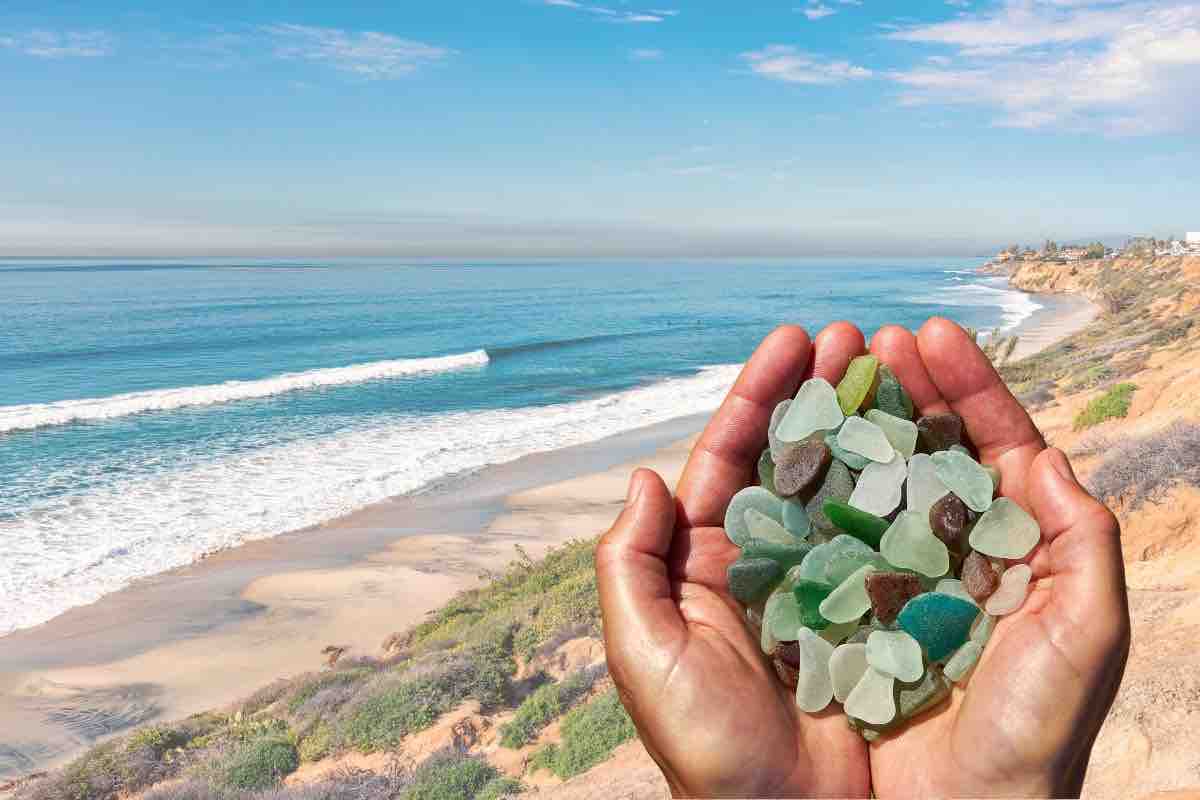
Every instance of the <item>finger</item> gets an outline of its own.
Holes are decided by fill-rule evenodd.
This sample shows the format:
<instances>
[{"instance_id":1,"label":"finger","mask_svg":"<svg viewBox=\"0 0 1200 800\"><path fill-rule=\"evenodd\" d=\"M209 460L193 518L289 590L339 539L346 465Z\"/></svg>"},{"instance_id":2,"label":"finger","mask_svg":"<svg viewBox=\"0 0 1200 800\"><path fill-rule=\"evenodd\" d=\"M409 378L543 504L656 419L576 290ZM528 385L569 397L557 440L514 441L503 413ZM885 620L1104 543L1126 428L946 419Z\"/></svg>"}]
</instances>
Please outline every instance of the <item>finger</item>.
<instances>
[{"instance_id":1,"label":"finger","mask_svg":"<svg viewBox=\"0 0 1200 800\"><path fill-rule=\"evenodd\" d=\"M981 460L1000 469L1002 477L1001 492L1022 505L1027 505L1025 486L1033 459L1046 447L1040 433L1024 409L1007 388L989 360L960 326L946 319L932 318L923 325L917 335L918 351L933 382L952 410L962 418L968 435L978 450Z\"/></svg>"},{"instance_id":2,"label":"finger","mask_svg":"<svg viewBox=\"0 0 1200 800\"><path fill-rule=\"evenodd\" d=\"M671 545L675 519L674 502L661 478L652 470L640 469L633 474L625 507L611 529L601 537L594 554L598 589L609 662L618 681L654 665L654 659L672 659L685 637L684 623L672 595L665 557Z\"/></svg>"},{"instance_id":3,"label":"finger","mask_svg":"<svg viewBox=\"0 0 1200 800\"><path fill-rule=\"evenodd\" d=\"M889 367L911 398L918 416L945 413L951 410L930 376L918 350L916 336L908 329L895 325L887 325L875 333L870 344L870 351Z\"/></svg>"},{"instance_id":4,"label":"finger","mask_svg":"<svg viewBox=\"0 0 1200 800\"><path fill-rule=\"evenodd\" d=\"M844 375L850 361L865 352L865 340L861 331L851 323L844 321L838 321L829 325L818 334L814 343L814 352L810 372L804 376L822 378L836 386Z\"/></svg>"},{"instance_id":5,"label":"finger","mask_svg":"<svg viewBox=\"0 0 1200 800\"><path fill-rule=\"evenodd\" d=\"M779 402L793 395L811 358L812 348L808 334L799 326L781 326L765 338L748 361L734 386L701 435L689 458L676 490L682 525L686 527L719 526L723 524L724 511L734 493L748 485L766 440L770 415Z\"/></svg>"},{"instance_id":6,"label":"finger","mask_svg":"<svg viewBox=\"0 0 1200 800\"><path fill-rule=\"evenodd\" d=\"M1081 673L1090 665L1110 660L1129 647L1129 618L1118 522L1111 512L1080 486L1064 454L1056 448L1042 451L1032 463L1028 487L1031 508L1042 529L1046 560L1051 575L1050 598L1042 613L1052 639Z\"/></svg>"}]
</instances>

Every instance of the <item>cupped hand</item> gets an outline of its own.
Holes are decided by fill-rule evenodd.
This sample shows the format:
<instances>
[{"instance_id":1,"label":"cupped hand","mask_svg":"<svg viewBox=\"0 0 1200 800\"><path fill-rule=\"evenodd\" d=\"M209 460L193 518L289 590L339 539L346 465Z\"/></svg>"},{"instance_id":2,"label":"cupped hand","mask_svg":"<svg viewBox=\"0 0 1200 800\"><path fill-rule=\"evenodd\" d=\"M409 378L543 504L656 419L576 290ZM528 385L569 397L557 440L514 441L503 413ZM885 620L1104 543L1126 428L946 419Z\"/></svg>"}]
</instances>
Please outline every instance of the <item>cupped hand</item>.
<instances>
[{"instance_id":1,"label":"cupped hand","mask_svg":"<svg viewBox=\"0 0 1200 800\"><path fill-rule=\"evenodd\" d=\"M732 391L697 442L673 498L658 475L646 469L634 473L624 511L596 548L596 565L609 669L647 750L662 769L675 796L769 797L866 796L871 788L866 745L835 710L811 716L796 709L793 694L779 680L745 625L743 608L727 593L726 570L739 554L722 529L725 506L733 495L751 482L774 406L792 395L802 380L815 375L837 383L849 362L864 346L861 332L841 322L824 330L812 344L803 329L783 326L768 337L749 360Z\"/></svg>"},{"instance_id":2,"label":"cupped hand","mask_svg":"<svg viewBox=\"0 0 1200 800\"><path fill-rule=\"evenodd\" d=\"M960 415L983 463L996 467L1001 473L1000 492L1036 516L1044 538L1028 559L1036 583L1022 609L1001 619L966 686L954 690L952 700L871 746L870 759L873 787L877 797L1016 796L1074 796L1080 792L1091 748L1116 693L1128 654L1130 627L1117 520L1080 486L1063 452L1047 448L1038 430L971 338L953 322L933 318L915 336L904 328L888 327L874 335L870 350L890 367L910 393L919 415L952 411Z\"/></svg>"}]
</instances>

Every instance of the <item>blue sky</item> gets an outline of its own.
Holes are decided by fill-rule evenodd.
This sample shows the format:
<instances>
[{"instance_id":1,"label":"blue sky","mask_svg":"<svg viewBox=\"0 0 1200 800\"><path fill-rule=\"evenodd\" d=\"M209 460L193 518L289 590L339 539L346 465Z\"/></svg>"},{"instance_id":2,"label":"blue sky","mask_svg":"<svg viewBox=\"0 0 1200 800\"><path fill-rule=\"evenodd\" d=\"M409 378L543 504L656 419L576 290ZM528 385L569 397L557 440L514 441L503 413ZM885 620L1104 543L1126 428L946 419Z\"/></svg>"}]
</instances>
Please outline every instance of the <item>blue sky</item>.
<instances>
[{"instance_id":1,"label":"blue sky","mask_svg":"<svg viewBox=\"0 0 1200 800\"><path fill-rule=\"evenodd\" d=\"M453 2L151 2L5 0L0 18L0 255L192 255L637 256L887 254L977 254L1006 243L1172 233L1200 229L1200 6L1177 0L905 0L763 0L751 4L697 0L472 0Z\"/></svg>"}]
</instances>

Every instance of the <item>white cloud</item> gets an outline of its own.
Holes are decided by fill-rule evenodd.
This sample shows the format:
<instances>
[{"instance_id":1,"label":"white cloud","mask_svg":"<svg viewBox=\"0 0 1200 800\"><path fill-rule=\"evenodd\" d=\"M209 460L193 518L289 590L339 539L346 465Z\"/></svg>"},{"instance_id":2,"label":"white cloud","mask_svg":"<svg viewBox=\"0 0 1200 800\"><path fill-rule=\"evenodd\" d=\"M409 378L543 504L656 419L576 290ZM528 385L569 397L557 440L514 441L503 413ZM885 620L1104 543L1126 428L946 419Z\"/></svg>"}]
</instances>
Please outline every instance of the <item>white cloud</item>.
<instances>
[{"instance_id":1,"label":"white cloud","mask_svg":"<svg viewBox=\"0 0 1200 800\"><path fill-rule=\"evenodd\" d=\"M262 28L275 42L275 54L281 58L305 60L327 64L336 69L372 79L393 79L409 75L421 67L446 60L455 52L449 49L413 40L404 39L388 34L369 31L356 32L337 29L291 24L278 24Z\"/></svg>"},{"instance_id":2,"label":"white cloud","mask_svg":"<svg viewBox=\"0 0 1200 800\"><path fill-rule=\"evenodd\" d=\"M762 77L790 83L811 84L829 84L852 80L872 77L870 70L843 60L821 61L811 55L798 50L794 47L782 45L771 45L760 50L743 53L740 57L749 64L751 70Z\"/></svg>"},{"instance_id":3,"label":"white cloud","mask_svg":"<svg viewBox=\"0 0 1200 800\"><path fill-rule=\"evenodd\" d=\"M801 10L804 15L810 20L818 20L837 13L835 9L825 5L822 2L810 0L809 5Z\"/></svg>"},{"instance_id":4,"label":"white cloud","mask_svg":"<svg viewBox=\"0 0 1200 800\"><path fill-rule=\"evenodd\" d=\"M0 36L0 48L14 50L31 56L43 58L101 57L111 54L114 49L114 42L111 35L103 31L63 31L33 30L25 33Z\"/></svg>"},{"instance_id":5,"label":"white cloud","mask_svg":"<svg viewBox=\"0 0 1200 800\"><path fill-rule=\"evenodd\" d=\"M1134 135L1200 126L1200 110L1194 100L1200 90L1200 5L1175 1L1065 0L1007 0L998 10L964 15L952 21L906 28L887 35L891 39L949 48L956 56L934 55L925 65L888 74L905 89L902 101L909 104L939 103L980 105L998 110L995 124L1008 127L1098 130L1117 135Z\"/></svg>"},{"instance_id":6,"label":"white cloud","mask_svg":"<svg viewBox=\"0 0 1200 800\"><path fill-rule=\"evenodd\" d=\"M661 49L645 48L638 48L630 51L629 56L630 60L635 61L658 61L663 59L664 53Z\"/></svg>"},{"instance_id":7,"label":"white cloud","mask_svg":"<svg viewBox=\"0 0 1200 800\"><path fill-rule=\"evenodd\" d=\"M592 5L571 0L542 0L543 5L570 9L591 14L596 18L610 23L627 24L661 23L668 19L679 15L680 11L676 9L653 9L642 11L636 11L612 8L607 6Z\"/></svg>"}]
</instances>

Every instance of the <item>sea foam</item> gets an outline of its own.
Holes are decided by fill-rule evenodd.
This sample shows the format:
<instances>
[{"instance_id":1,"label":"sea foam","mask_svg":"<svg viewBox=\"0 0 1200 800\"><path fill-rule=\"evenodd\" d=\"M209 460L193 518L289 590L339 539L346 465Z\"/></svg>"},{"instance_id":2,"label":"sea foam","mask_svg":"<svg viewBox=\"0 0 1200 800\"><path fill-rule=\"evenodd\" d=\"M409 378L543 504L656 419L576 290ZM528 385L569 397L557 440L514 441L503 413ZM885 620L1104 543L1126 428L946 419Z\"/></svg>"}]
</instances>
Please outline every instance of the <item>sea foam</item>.
<instances>
[{"instance_id":1,"label":"sea foam","mask_svg":"<svg viewBox=\"0 0 1200 800\"><path fill-rule=\"evenodd\" d=\"M9 548L0 564L0 634L40 623L72 607L89 603L142 577L190 563L205 553L326 521L388 497L406 494L448 477L536 453L584 443L678 417L708 412L717 407L737 377L740 365L704 367L695 375L668 379L624 391L557 405L378 418L339 433L309 437L203 463L184 463L137 480L116 480L106 488L54 498L0 520L0 539Z\"/></svg>"},{"instance_id":2,"label":"sea foam","mask_svg":"<svg viewBox=\"0 0 1200 800\"><path fill-rule=\"evenodd\" d=\"M0 407L0 433L115 418L136 414L262 398L313 388L363 383L376 380L481 367L490 363L486 350L438 357L387 360L283 374L262 379L124 393L107 397L67 400L49 403L6 406Z\"/></svg>"}]
</instances>

